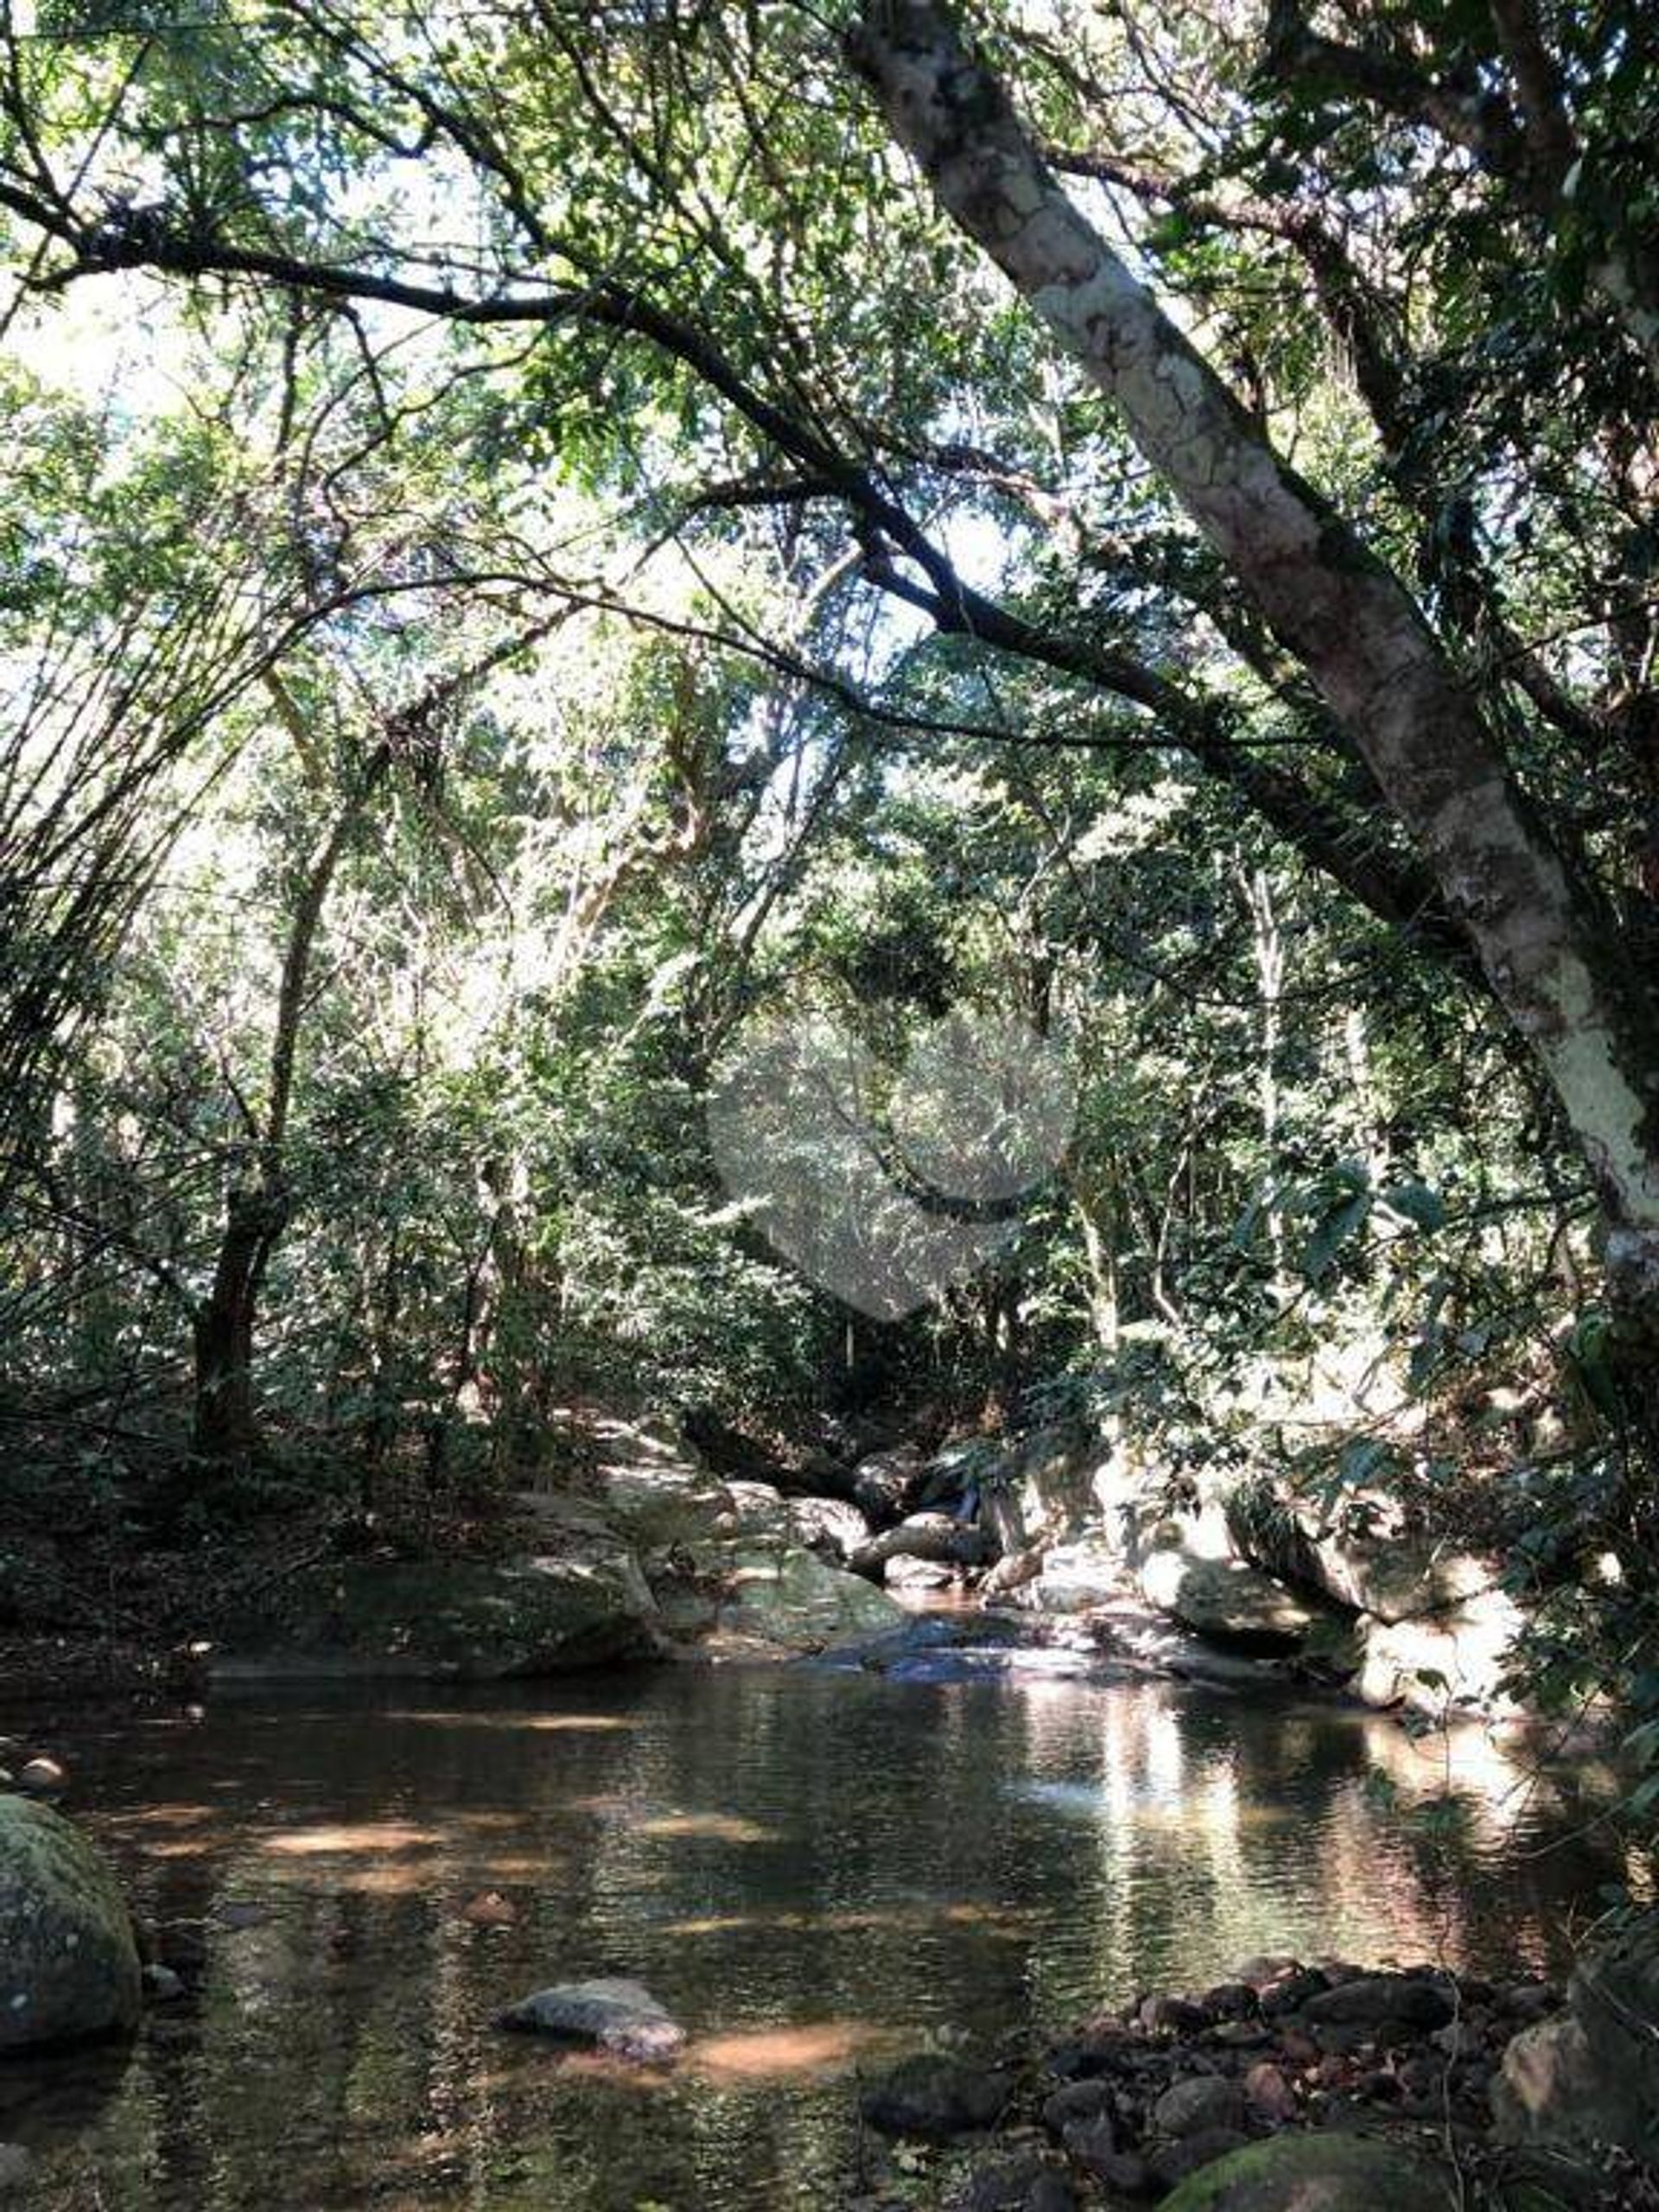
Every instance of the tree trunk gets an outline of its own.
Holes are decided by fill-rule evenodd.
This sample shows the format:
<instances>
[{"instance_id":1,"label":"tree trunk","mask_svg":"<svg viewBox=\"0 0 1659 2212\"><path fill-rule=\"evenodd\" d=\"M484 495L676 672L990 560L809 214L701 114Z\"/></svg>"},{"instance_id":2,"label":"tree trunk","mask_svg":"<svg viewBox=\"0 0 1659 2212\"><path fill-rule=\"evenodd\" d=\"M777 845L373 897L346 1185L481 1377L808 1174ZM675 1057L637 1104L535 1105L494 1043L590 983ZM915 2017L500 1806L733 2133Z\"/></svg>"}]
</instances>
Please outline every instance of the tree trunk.
<instances>
[{"instance_id":1,"label":"tree trunk","mask_svg":"<svg viewBox=\"0 0 1659 2212\"><path fill-rule=\"evenodd\" d=\"M300 1031L316 937L336 871L370 801L391 768L391 748L384 741L371 755L359 783L315 849L306 866L289 929L271 1041L267 1102L256 1146L257 1166L251 1183L231 1189L212 1287L194 1316L194 1449L198 1459L229 1468L245 1467L258 1446L253 1394L253 1357L259 1294L272 1251L291 1217L292 1203L285 1184L286 1134L292 1102Z\"/></svg>"},{"instance_id":2,"label":"tree trunk","mask_svg":"<svg viewBox=\"0 0 1659 2212\"><path fill-rule=\"evenodd\" d=\"M868 0L847 48L851 64L874 89L893 135L920 163L945 212L985 250L1121 414L1135 442L1216 549L1281 642L1297 656L1423 855L1477 953L1497 999L1541 1061L1597 1184L1606 1224L1608 1280L1630 1342L1659 1349L1659 1014L1652 981L1622 949L1617 919L1565 842L1549 835L1519 792L1469 686L1401 582L1274 450L1196 349L1069 200L1039 155L998 80L969 54L944 13L923 0Z\"/></svg>"},{"instance_id":3,"label":"tree trunk","mask_svg":"<svg viewBox=\"0 0 1659 2212\"><path fill-rule=\"evenodd\" d=\"M212 1287L194 1316L194 1451L197 1458L228 1470L245 1470L258 1445L253 1401L253 1343L259 1290L272 1246L286 1218L286 1205L278 1194L257 1186L232 1191Z\"/></svg>"},{"instance_id":4,"label":"tree trunk","mask_svg":"<svg viewBox=\"0 0 1659 2212\"><path fill-rule=\"evenodd\" d=\"M1240 870L1239 888L1250 927L1257 987L1259 1057L1257 1086L1263 1161L1264 1212L1272 1270L1271 1294L1282 1306L1294 1295L1287 1262L1287 1224L1279 1192L1281 1103L1279 1072L1286 963L1285 941L1274 904L1271 880L1265 869Z\"/></svg>"}]
</instances>

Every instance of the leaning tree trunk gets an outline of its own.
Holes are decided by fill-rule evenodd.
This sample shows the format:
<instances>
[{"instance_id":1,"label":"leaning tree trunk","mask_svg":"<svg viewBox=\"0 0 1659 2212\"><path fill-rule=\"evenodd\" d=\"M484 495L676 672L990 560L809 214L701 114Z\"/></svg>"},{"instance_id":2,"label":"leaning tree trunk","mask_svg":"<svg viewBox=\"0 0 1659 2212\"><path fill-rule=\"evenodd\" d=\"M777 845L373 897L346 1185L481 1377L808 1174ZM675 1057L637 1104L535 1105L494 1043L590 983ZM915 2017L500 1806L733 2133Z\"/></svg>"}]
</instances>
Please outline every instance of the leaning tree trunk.
<instances>
[{"instance_id":1,"label":"leaning tree trunk","mask_svg":"<svg viewBox=\"0 0 1659 2212\"><path fill-rule=\"evenodd\" d=\"M893 135L918 162L944 210L991 257L1119 411L1141 451L1169 486L1282 643L1297 656L1418 846L1476 950L1495 996L1541 1061L1596 1182L1606 1225L1606 1263L1648 1420L1659 1429L1659 1014L1652 982L1621 949L1617 919L1570 854L1547 833L1517 790L1467 683L1402 582L1278 454L1198 353L1070 200L1040 157L998 79L968 52L946 14L925 0L868 0L847 47L851 65L874 91Z\"/></svg>"}]
</instances>

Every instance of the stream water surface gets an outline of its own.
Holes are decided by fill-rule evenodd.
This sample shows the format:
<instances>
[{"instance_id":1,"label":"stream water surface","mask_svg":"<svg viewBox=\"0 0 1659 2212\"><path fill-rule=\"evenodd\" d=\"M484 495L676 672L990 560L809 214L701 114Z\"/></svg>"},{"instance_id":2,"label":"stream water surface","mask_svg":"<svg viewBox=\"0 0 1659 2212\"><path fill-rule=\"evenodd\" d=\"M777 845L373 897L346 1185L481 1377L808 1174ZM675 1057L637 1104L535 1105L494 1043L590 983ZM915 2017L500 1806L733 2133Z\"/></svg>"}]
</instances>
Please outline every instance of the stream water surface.
<instances>
[{"instance_id":1,"label":"stream water surface","mask_svg":"<svg viewBox=\"0 0 1659 2212\"><path fill-rule=\"evenodd\" d=\"M842 2202L855 2155L856 2075L931 2039L986 2050L1026 2023L1056 2028L1143 1988L1204 1986L1249 1954L1279 1950L1496 1967L1551 1964L1617 1863L1573 1783L1531 1780L1478 1732L1415 1745L1390 1720L1165 1684L1020 1679L925 1684L793 1667L652 1671L557 1687L235 1695L191 1716L77 1716L53 1731L76 1777L75 1807L111 1851L162 1951L192 1966L193 1995L151 2012L134 2048L0 2067L0 2134L34 2152L32 2202L55 2212L826 2212ZM491 2025L500 2006L547 1982L607 1973L644 1979L690 2031L685 2061L661 2074L566 2058ZM1452 1811L1425 1827L1408 1808L1450 1786Z\"/></svg>"}]
</instances>

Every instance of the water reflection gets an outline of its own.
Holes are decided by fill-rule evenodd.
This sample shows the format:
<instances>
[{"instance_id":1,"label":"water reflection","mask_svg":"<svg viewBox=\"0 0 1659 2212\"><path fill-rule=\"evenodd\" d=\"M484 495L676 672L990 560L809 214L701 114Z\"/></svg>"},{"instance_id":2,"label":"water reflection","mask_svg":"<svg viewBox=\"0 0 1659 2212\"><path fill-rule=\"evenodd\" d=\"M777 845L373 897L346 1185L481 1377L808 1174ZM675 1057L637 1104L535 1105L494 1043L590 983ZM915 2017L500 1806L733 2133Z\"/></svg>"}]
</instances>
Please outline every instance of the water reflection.
<instances>
[{"instance_id":1,"label":"water reflection","mask_svg":"<svg viewBox=\"0 0 1659 2212\"><path fill-rule=\"evenodd\" d=\"M987 2043L1032 2016L1053 2026L1147 1986L1201 1986L1259 1950L1548 1964L1577 1904L1620 1870L1569 1788L1541 1785L1480 1734L1417 1745L1386 1720L1147 1684L1100 1688L1035 1677L925 1687L804 1670L657 1674L543 1694L223 1701L194 1726L112 1723L59 1732L80 1777L80 1799L172 1955L201 1962L199 1999L156 2012L134 2052L0 2070L0 2133L37 2151L41 2204L62 2212L334 2212L370 2201L393 2212L632 2211L638 2205L822 2212L842 2201L853 2150L851 2074L938 2031ZM666 2074L558 2059L490 2026L500 2006L551 1979L637 1974L685 2021L691 2043ZM1379 1772L1403 1806L1455 1789L1461 1816L1429 1834L1379 1800Z\"/></svg>"}]
</instances>

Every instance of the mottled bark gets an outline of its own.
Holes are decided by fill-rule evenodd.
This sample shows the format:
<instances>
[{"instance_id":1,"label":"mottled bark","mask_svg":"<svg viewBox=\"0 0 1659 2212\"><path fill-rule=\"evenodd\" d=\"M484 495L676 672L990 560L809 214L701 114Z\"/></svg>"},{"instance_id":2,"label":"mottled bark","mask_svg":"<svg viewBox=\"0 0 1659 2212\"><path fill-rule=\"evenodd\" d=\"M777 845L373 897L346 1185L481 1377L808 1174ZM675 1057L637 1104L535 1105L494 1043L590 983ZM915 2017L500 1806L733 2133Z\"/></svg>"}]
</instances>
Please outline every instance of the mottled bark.
<instances>
[{"instance_id":1,"label":"mottled bark","mask_svg":"<svg viewBox=\"0 0 1659 2212\"><path fill-rule=\"evenodd\" d=\"M914 0L868 0L849 55L876 94L893 135L919 162L945 210L1000 265L1020 293L1118 409L1136 442L1224 558L1276 636L1297 657L1410 833L1474 947L1497 999L1541 1059L1597 1179L1611 1230L1610 1262L1619 1283L1649 1300L1659 1274L1659 1027L1651 984L1619 957L1614 918L1525 804L1464 680L1402 584L1276 453L1192 345L1076 207L1043 162L996 79L968 53L944 13Z\"/></svg>"}]
</instances>

